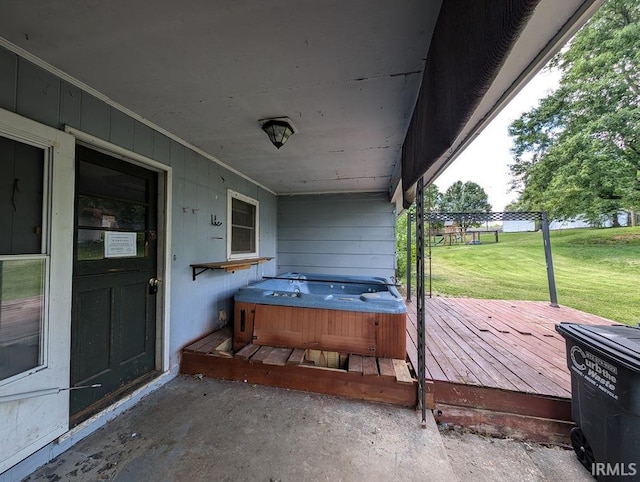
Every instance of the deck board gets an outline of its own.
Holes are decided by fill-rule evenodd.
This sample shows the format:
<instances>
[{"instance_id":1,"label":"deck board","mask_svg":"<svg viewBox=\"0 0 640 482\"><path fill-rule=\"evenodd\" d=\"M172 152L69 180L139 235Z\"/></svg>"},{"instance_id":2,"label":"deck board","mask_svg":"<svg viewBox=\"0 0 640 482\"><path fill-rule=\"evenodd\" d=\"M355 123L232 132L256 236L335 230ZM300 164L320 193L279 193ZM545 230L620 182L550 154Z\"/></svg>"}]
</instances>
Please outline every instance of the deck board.
<instances>
[{"instance_id":1,"label":"deck board","mask_svg":"<svg viewBox=\"0 0 640 482\"><path fill-rule=\"evenodd\" d=\"M549 338L539 336L539 331L536 324L526 308L516 310L509 306L505 306L505 302L496 303L497 309L492 309L484 303L478 303L472 304L463 299L462 304L468 312L491 314L489 319L491 326L495 328L493 342L490 347L494 348L511 362L509 366L516 367L516 372L530 389L523 390L521 385L517 388L521 390L536 393L545 393L546 389L552 395L568 396L566 359L564 352L564 341L558 334L557 343L550 342ZM533 335L522 335L523 331L529 331ZM514 329L518 324L527 327ZM525 363L530 369L523 370ZM491 332L486 336L491 340ZM549 307L550 311L558 309Z\"/></svg>"},{"instance_id":2,"label":"deck board","mask_svg":"<svg viewBox=\"0 0 640 482\"><path fill-rule=\"evenodd\" d=\"M236 357L243 359L248 359L252 357L261 347L257 345L250 344L245 346L236 353Z\"/></svg>"},{"instance_id":3,"label":"deck board","mask_svg":"<svg viewBox=\"0 0 640 482\"><path fill-rule=\"evenodd\" d=\"M553 308L546 302L502 300L484 300L464 298L437 298L425 299L425 317L427 340L425 365L428 380L447 382L556 397L571 398L570 375L566 365L565 341L555 330L555 324L562 322L576 322L588 324L613 324L610 320L566 307ZM408 309L407 330L408 356L413 365L417 367L416 327L417 323L416 305L410 302L406 304Z\"/></svg>"},{"instance_id":4,"label":"deck board","mask_svg":"<svg viewBox=\"0 0 640 482\"><path fill-rule=\"evenodd\" d=\"M378 359L379 369L380 376L390 378L395 378L395 371L392 359L381 358Z\"/></svg>"},{"instance_id":5,"label":"deck board","mask_svg":"<svg viewBox=\"0 0 640 482\"><path fill-rule=\"evenodd\" d=\"M364 376L379 376L379 374L376 359L375 357L362 357L362 372Z\"/></svg>"},{"instance_id":6,"label":"deck board","mask_svg":"<svg viewBox=\"0 0 640 482\"><path fill-rule=\"evenodd\" d=\"M269 354L261 361L266 365L271 365L282 366L286 365L289 358L293 350L289 348L284 348L274 347Z\"/></svg>"},{"instance_id":7,"label":"deck board","mask_svg":"<svg viewBox=\"0 0 640 482\"><path fill-rule=\"evenodd\" d=\"M527 351L522 351L520 346L515 347L511 342L504 342L504 338L507 334L499 332L476 332L472 329L463 330L464 317L459 317L455 323L451 323L449 318L449 328L460 337L469 341L475 347L474 356L478 358L491 359L496 370L499 374L495 383L486 383L485 386L534 393L547 393L555 395L566 395L561 388L552 383L543 374L526 369L520 369L521 365L525 362L537 367L537 363L528 359ZM437 319L443 315L437 312L432 315Z\"/></svg>"}]
</instances>

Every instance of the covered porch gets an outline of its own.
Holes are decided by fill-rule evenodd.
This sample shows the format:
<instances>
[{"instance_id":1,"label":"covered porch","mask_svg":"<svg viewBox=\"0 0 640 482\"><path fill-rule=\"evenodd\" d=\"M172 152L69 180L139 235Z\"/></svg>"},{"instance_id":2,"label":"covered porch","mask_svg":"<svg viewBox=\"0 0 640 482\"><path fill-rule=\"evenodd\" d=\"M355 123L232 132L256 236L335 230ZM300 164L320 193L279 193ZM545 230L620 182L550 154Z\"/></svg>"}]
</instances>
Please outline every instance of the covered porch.
<instances>
[{"instance_id":1,"label":"covered porch","mask_svg":"<svg viewBox=\"0 0 640 482\"><path fill-rule=\"evenodd\" d=\"M20 317L28 337L0 325L0 415L0 439L12 441L0 446L0 481L12 481L24 477L178 376L185 346L234 321L233 299L238 290L259 279L289 272L374 276L389 279L396 277L396 215L414 200L416 188L435 179L597 9L602 0L522 0L499 3L484 1L318 2L281 0L268 4L193 1L186 4L160 0L153 6L121 1L90 4L76 0L36 5L15 0L5 2L0 20L0 196L1 315L7 316L14 301L38 298L40 309ZM342 370L345 384L325 382L333 386L353 386L352 378L379 380L377 389L360 384L360 393L395 393L402 404L415 404L415 377L411 375L403 352L382 371L379 359L322 371ZM268 376L278 370L312 370L283 361L272 350L262 361ZM284 126L290 140L265 136ZM29 359L20 364L10 353L29 351ZM258 351L242 362L255 369ZM235 362L217 345L218 359Z\"/></svg>"}]
</instances>

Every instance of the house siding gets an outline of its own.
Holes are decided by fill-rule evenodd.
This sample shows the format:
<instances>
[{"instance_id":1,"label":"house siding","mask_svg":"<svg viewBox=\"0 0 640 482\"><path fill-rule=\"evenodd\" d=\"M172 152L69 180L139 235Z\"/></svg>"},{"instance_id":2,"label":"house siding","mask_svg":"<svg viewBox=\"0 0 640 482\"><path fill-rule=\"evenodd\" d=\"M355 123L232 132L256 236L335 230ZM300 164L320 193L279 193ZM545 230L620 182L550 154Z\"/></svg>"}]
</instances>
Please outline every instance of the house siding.
<instances>
[{"instance_id":1,"label":"house siding","mask_svg":"<svg viewBox=\"0 0 640 482\"><path fill-rule=\"evenodd\" d=\"M172 167L172 236L168 242L171 258L171 332L166 334L170 339L170 368L175 371L179 363L180 349L189 342L222 324L218 319L218 310L225 309L229 320L232 312L232 296L237 288L266 275L275 275L275 261L232 274L221 271L208 271L193 281L190 264L226 260L226 190L230 188L260 201L260 255L274 257L276 253L276 214L277 204L275 195L124 113L87 92L65 81L14 53L0 47L0 107L57 129L69 126ZM211 214L224 224L218 227L210 225Z\"/></svg>"},{"instance_id":2,"label":"house siding","mask_svg":"<svg viewBox=\"0 0 640 482\"><path fill-rule=\"evenodd\" d=\"M279 273L290 271L331 274L361 275L391 277L395 276L395 205L389 202L385 193L342 194L283 196L278 197L278 212L277 269Z\"/></svg>"}]
</instances>

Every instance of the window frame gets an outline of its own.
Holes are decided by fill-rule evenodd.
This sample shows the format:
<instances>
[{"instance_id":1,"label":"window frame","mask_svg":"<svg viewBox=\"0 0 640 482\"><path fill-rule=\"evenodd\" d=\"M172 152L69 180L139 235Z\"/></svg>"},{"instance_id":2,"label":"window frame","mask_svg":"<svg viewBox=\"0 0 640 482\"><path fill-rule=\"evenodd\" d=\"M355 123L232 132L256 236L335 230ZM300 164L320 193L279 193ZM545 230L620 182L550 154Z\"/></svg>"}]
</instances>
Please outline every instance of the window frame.
<instances>
[{"instance_id":1,"label":"window frame","mask_svg":"<svg viewBox=\"0 0 640 482\"><path fill-rule=\"evenodd\" d=\"M253 258L257 258L259 255L259 242L260 238L259 233L259 201L255 199L230 189L227 189L227 260L232 260ZM232 214L232 210L233 198L255 207L254 242L255 250L252 252L238 252L234 253L232 250L232 235L233 231Z\"/></svg>"},{"instance_id":2,"label":"window frame","mask_svg":"<svg viewBox=\"0 0 640 482\"><path fill-rule=\"evenodd\" d=\"M14 135L6 130L1 130L0 136L13 141L41 149L43 153L41 235L40 253L14 254L0 254L0 260L6 262L23 260L28 261L43 260L42 299L38 355L38 363L34 366L0 380L0 387L11 384L14 382L46 369L49 365L49 340L50 308L51 246L51 212L53 203L51 198L52 188L52 175L51 177L53 155L51 147L39 139L32 139L28 136Z\"/></svg>"}]
</instances>

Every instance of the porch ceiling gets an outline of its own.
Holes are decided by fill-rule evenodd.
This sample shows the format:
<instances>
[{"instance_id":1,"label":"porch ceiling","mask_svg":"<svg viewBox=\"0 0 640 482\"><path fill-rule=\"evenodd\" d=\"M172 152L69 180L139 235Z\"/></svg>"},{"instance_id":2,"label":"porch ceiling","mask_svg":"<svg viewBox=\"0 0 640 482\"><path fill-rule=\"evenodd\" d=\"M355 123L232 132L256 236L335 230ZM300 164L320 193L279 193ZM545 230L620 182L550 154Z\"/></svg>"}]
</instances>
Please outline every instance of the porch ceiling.
<instances>
[{"instance_id":1,"label":"porch ceiling","mask_svg":"<svg viewBox=\"0 0 640 482\"><path fill-rule=\"evenodd\" d=\"M292 0L213 2L208 0L139 2L67 0L62 2L3 1L0 32L8 40L104 94L116 102L191 143L276 192L283 193L338 191L385 191L389 189L391 174L399 155L414 104L429 43L441 1L403 0L382 3L368 0ZM258 119L288 115L299 131L278 151L259 128Z\"/></svg>"},{"instance_id":2,"label":"porch ceiling","mask_svg":"<svg viewBox=\"0 0 640 482\"><path fill-rule=\"evenodd\" d=\"M322 192L387 191L396 189L402 147L418 93L427 54L442 0L406 0L384 1L358 0L273 0L269 2L190 0L185 1L159 0L152 2L67 0L56 2L3 0L0 18L0 36L94 89L118 103L280 194ZM588 10L603 0L541 0L492 85L446 153L427 168L428 181L441 171L534 73L550 55L593 12ZM299 131L278 151L259 128L259 118L289 116Z\"/></svg>"}]
</instances>

